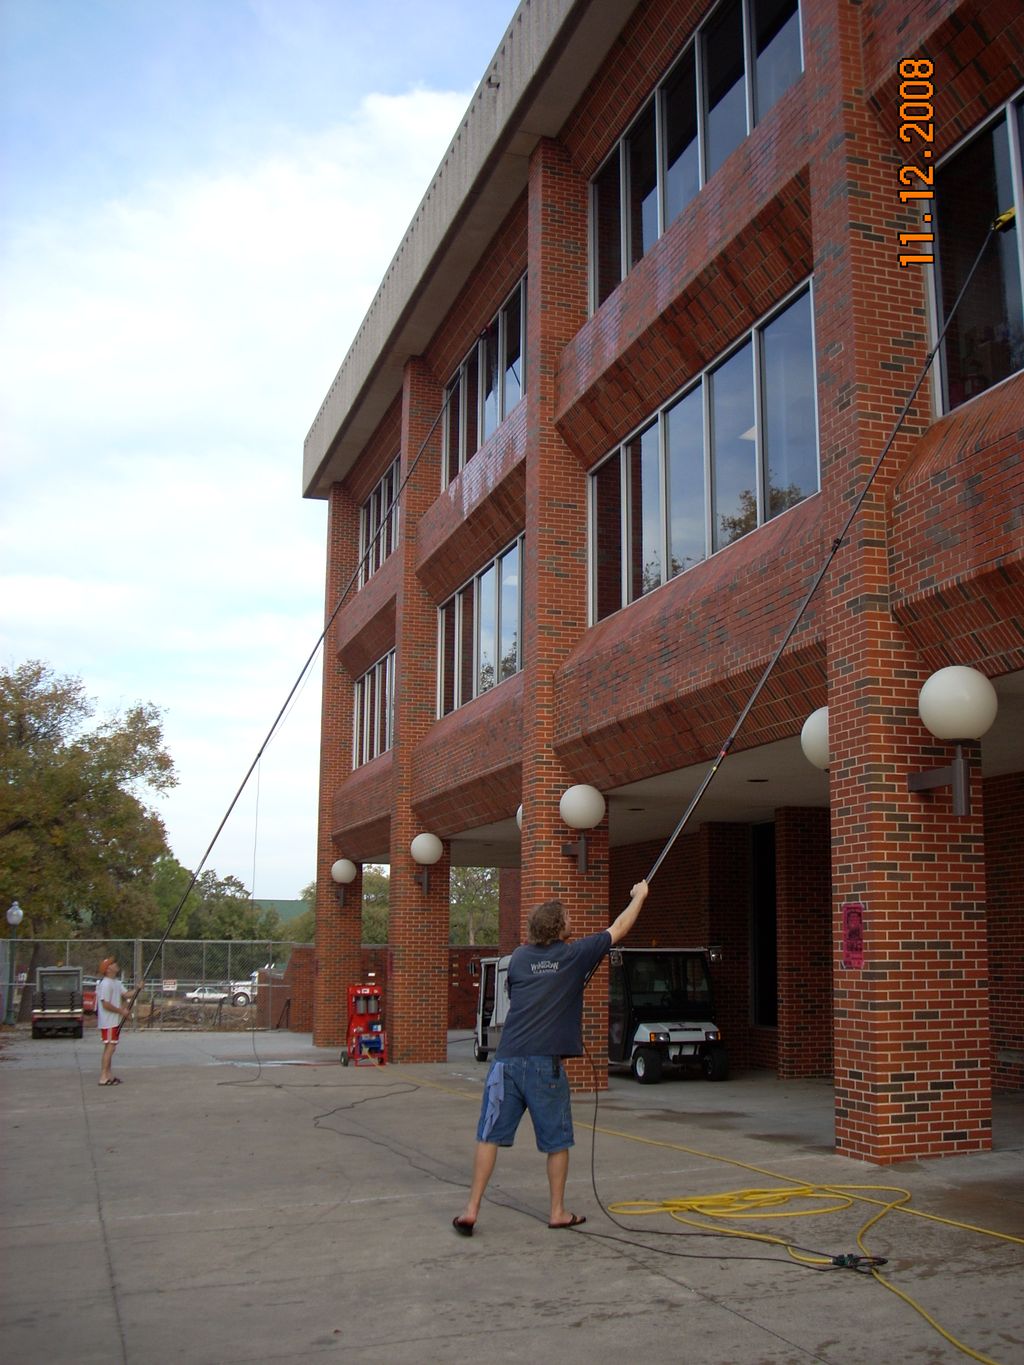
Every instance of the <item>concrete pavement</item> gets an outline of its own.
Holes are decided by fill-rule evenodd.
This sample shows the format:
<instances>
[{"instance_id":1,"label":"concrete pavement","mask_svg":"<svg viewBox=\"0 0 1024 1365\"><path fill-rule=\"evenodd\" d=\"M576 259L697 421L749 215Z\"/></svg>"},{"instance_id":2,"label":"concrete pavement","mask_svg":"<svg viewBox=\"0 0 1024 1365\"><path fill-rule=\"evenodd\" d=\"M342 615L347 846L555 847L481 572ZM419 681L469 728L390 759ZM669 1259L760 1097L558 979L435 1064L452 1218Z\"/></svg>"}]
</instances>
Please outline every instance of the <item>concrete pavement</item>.
<instances>
[{"instance_id":1,"label":"concrete pavement","mask_svg":"<svg viewBox=\"0 0 1024 1365\"><path fill-rule=\"evenodd\" d=\"M341 1068L336 1052L313 1048L308 1034L127 1034L116 1061L123 1085L99 1090L97 1039L36 1041L8 1029L0 1053L3 1136L1 1341L7 1361L67 1363L372 1361L377 1365L555 1360L564 1365L641 1360L647 1365L789 1365L992 1360L1004 1365L1024 1363L1023 1244L986 1234L1024 1238L1024 1094L998 1099L993 1153L878 1168L833 1153L831 1086L749 1073L721 1085L675 1076L654 1087L616 1076L594 1112L594 1096L579 1096L567 1203L589 1220L578 1232L546 1228L546 1179L527 1119L512 1152L503 1153L474 1238L459 1238L449 1224L464 1202L484 1068L473 1061L467 1035L454 1035L443 1065ZM820 1184L903 1187L917 1212L891 1211L864 1236L867 1251L889 1259L880 1276L800 1265L781 1246L701 1234L666 1215L606 1217L597 1201L671 1200L757 1188ZM799 1217L813 1202L790 1203L779 1218L727 1222L832 1254L858 1253L857 1232L891 1195L859 1189L852 1208ZM975 1355L967 1356L886 1285L910 1298Z\"/></svg>"}]
</instances>

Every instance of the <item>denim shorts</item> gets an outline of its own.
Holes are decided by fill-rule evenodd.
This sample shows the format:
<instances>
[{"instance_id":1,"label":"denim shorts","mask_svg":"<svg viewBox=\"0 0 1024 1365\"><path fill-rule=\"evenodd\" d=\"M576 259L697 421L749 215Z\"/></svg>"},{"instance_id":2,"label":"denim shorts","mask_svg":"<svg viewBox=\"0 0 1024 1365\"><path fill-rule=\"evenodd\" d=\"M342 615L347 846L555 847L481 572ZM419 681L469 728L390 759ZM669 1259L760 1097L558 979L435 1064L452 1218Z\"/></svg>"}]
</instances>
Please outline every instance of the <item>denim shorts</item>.
<instances>
[{"instance_id":1,"label":"denim shorts","mask_svg":"<svg viewBox=\"0 0 1024 1365\"><path fill-rule=\"evenodd\" d=\"M574 1146L574 1138L568 1078L559 1058L550 1056L523 1056L492 1063L485 1088L476 1140L511 1147L523 1114L528 1109L534 1127L537 1149L546 1155ZM489 1129L485 1128L491 1088L497 1067L502 1067L500 1077L504 1091L496 1118Z\"/></svg>"}]
</instances>

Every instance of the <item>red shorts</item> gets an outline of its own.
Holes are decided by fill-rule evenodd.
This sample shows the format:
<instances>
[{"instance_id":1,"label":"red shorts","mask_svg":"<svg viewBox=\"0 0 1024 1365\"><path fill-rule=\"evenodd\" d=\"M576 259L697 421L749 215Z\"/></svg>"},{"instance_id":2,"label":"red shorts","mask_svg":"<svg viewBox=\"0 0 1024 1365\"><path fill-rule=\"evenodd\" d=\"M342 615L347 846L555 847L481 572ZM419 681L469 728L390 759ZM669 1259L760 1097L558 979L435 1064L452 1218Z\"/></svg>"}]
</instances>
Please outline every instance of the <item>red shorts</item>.
<instances>
[{"instance_id":1,"label":"red shorts","mask_svg":"<svg viewBox=\"0 0 1024 1365\"><path fill-rule=\"evenodd\" d=\"M111 1028L103 1028L100 1030L101 1034L101 1038L104 1043L112 1043L116 1044L119 1040L121 1025Z\"/></svg>"}]
</instances>

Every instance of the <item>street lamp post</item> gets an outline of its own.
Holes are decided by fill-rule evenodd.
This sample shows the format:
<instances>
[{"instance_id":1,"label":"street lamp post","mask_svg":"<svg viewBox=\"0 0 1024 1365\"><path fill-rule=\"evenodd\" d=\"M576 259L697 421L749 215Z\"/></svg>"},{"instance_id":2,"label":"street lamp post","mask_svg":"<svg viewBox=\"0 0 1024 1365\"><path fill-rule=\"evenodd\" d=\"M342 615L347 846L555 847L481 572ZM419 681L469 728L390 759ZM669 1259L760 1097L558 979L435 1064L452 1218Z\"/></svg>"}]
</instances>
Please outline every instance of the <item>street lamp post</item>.
<instances>
[{"instance_id":1,"label":"street lamp post","mask_svg":"<svg viewBox=\"0 0 1024 1365\"><path fill-rule=\"evenodd\" d=\"M6 917L9 928L9 948L10 964L8 997L4 1021L5 1025L14 1025L14 1018L15 966L17 935L18 928L23 918L23 912L16 899L7 910Z\"/></svg>"}]
</instances>

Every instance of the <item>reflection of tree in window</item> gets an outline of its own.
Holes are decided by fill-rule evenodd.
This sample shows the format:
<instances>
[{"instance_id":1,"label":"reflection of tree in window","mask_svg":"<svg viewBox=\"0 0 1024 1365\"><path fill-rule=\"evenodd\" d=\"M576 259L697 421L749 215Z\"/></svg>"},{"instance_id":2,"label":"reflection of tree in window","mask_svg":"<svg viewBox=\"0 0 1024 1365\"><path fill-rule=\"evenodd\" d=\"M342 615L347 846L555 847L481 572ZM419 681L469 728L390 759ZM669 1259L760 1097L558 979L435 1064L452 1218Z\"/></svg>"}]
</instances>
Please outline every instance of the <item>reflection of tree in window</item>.
<instances>
[{"instance_id":1,"label":"reflection of tree in window","mask_svg":"<svg viewBox=\"0 0 1024 1365\"><path fill-rule=\"evenodd\" d=\"M492 565L478 577L478 642L479 680L478 691L482 692L493 686L495 681L496 629L496 568Z\"/></svg>"},{"instance_id":2,"label":"reflection of tree in window","mask_svg":"<svg viewBox=\"0 0 1024 1365\"><path fill-rule=\"evenodd\" d=\"M670 571L672 576L704 559L706 554L703 428L703 398L699 385L666 412L667 482L670 542Z\"/></svg>"},{"instance_id":3,"label":"reflection of tree in window","mask_svg":"<svg viewBox=\"0 0 1024 1365\"><path fill-rule=\"evenodd\" d=\"M742 501L744 493L756 485L756 436L753 387L752 346L749 341L711 374L712 475L714 524L714 548L719 549L733 539L727 528L744 520L747 513Z\"/></svg>"},{"instance_id":4,"label":"reflection of tree in window","mask_svg":"<svg viewBox=\"0 0 1024 1365\"><path fill-rule=\"evenodd\" d=\"M952 409L1024 366L1024 320L1018 252L1018 224L993 237L942 343L947 404ZM948 317L993 219L1015 203L1007 119L1003 116L946 162L935 176L938 257L943 318Z\"/></svg>"},{"instance_id":5,"label":"reflection of tree in window","mask_svg":"<svg viewBox=\"0 0 1024 1365\"><path fill-rule=\"evenodd\" d=\"M805 292L762 329L762 436L763 456L767 469L767 519L771 519L818 487L812 323L810 292Z\"/></svg>"},{"instance_id":6,"label":"reflection of tree in window","mask_svg":"<svg viewBox=\"0 0 1024 1365\"><path fill-rule=\"evenodd\" d=\"M511 676L518 670L519 579L519 547L517 543L499 559L500 596L499 605L499 651L499 682Z\"/></svg>"},{"instance_id":7,"label":"reflection of tree in window","mask_svg":"<svg viewBox=\"0 0 1024 1365\"><path fill-rule=\"evenodd\" d=\"M660 456L659 452L658 425L655 421L625 446L630 485L632 571L630 577L630 601L661 585L661 495L659 474Z\"/></svg>"}]
</instances>

